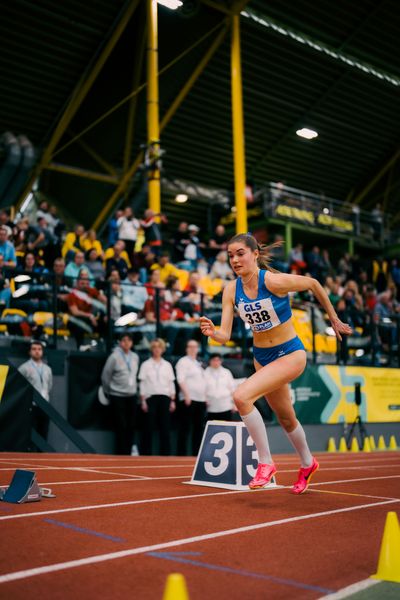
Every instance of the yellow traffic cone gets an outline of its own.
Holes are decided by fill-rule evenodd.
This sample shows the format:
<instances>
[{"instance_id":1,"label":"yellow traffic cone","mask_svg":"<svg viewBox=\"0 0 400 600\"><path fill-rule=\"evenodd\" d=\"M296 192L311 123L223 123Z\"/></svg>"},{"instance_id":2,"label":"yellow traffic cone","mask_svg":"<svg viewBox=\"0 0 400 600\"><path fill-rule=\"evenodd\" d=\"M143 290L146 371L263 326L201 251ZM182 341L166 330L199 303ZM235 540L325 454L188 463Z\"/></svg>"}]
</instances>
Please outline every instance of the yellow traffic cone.
<instances>
[{"instance_id":1,"label":"yellow traffic cone","mask_svg":"<svg viewBox=\"0 0 400 600\"><path fill-rule=\"evenodd\" d=\"M352 452L359 452L359 446L358 441L356 437L353 437L351 441L351 445L350 450Z\"/></svg>"},{"instance_id":2,"label":"yellow traffic cone","mask_svg":"<svg viewBox=\"0 0 400 600\"><path fill-rule=\"evenodd\" d=\"M162 600L190 600L188 593L185 579L183 575L178 573L173 573L168 575L164 592Z\"/></svg>"},{"instance_id":3,"label":"yellow traffic cone","mask_svg":"<svg viewBox=\"0 0 400 600\"><path fill-rule=\"evenodd\" d=\"M389 450L396 450L398 449L396 439L394 435L391 435L390 437L389 446Z\"/></svg>"},{"instance_id":4,"label":"yellow traffic cone","mask_svg":"<svg viewBox=\"0 0 400 600\"><path fill-rule=\"evenodd\" d=\"M370 435L369 437L371 450L374 451L376 450L376 445L375 440L373 435Z\"/></svg>"},{"instance_id":5,"label":"yellow traffic cone","mask_svg":"<svg viewBox=\"0 0 400 600\"><path fill-rule=\"evenodd\" d=\"M330 437L328 443L327 453L328 452L336 452L336 446L335 439L332 437Z\"/></svg>"},{"instance_id":6,"label":"yellow traffic cone","mask_svg":"<svg viewBox=\"0 0 400 600\"><path fill-rule=\"evenodd\" d=\"M371 576L372 578L399 583L400 583L400 528L396 512L392 511L387 513L385 525L379 557L377 573Z\"/></svg>"},{"instance_id":7,"label":"yellow traffic cone","mask_svg":"<svg viewBox=\"0 0 400 600\"><path fill-rule=\"evenodd\" d=\"M339 452L346 452L348 451L346 441L344 437L343 436L340 438L339 445Z\"/></svg>"},{"instance_id":8,"label":"yellow traffic cone","mask_svg":"<svg viewBox=\"0 0 400 600\"><path fill-rule=\"evenodd\" d=\"M371 452L371 447L369 437L365 437L364 439L363 448L363 452Z\"/></svg>"},{"instance_id":9,"label":"yellow traffic cone","mask_svg":"<svg viewBox=\"0 0 400 600\"><path fill-rule=\"evenodd\" d=\"M378 439L378 450L386 450L385 440L384 439L383 435L380 435Z\"/></svg>"}]
</instances>

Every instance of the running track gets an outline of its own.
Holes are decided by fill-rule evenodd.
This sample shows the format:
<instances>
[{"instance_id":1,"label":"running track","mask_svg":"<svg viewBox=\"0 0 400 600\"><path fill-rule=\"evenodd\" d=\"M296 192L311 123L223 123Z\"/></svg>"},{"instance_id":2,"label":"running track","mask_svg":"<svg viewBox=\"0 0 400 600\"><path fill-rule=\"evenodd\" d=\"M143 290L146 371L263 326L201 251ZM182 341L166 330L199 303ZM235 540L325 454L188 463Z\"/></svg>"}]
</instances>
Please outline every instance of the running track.
<instances>
[{"instance_id":1,"label":"running track","mask_svg":"<svg viewBox=\"0 0 400 600\"><path fill-rule=\"evenodd\" d=\"M288 487L256 492L240 492L182 484L191 477L195 459L184 457L125 457L92 455L0 454L0 485L7 485L16 467L35 471L40 485L50 487L58 497L24 505L0 504L0 599L24 600L33 593L43 600L79 599L83 598L161 600L167 575L173 571L185 574L191 600L214 600L318 599L368 579L376 570L386 513L395 510L400 517L400 452L365 454L317 454L320 466L307 492L298 498L288 491L296 476L298 465L293 455L276 456L278 484Z\"/></svg>"}]
</instances>

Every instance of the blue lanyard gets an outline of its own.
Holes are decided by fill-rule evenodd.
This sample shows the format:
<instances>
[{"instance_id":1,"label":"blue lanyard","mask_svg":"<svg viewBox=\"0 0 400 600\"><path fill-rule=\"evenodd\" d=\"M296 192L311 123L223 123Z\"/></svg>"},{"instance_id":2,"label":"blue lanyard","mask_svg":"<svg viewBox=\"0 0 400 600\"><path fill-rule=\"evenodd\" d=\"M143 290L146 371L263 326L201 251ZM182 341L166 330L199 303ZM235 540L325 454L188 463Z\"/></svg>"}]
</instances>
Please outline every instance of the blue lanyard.
<instances>
[{"instance_id":1,"label":"blue lanyard","mask_svg":"<svg viewBox=\"0 0 400 600\"><path fill-rule=\"evenodd\" d=\"M130 374L131 370L131 367L129 353L128 356L120 349L119 350L126 365L129 372Z\"/></svg>"},{"instance_id":2,"label":"blue lanyard","mask_svg":"<svg viewBox=\"0 0 400 600\"><path fill-rule=\"evenodd\" d=\"M31 363L34 368L38 374L39 376L41 385L43 386L43 364L40 370L39 367L38 368L36 364L31 358Z\"/></svg>"}]
</instances>

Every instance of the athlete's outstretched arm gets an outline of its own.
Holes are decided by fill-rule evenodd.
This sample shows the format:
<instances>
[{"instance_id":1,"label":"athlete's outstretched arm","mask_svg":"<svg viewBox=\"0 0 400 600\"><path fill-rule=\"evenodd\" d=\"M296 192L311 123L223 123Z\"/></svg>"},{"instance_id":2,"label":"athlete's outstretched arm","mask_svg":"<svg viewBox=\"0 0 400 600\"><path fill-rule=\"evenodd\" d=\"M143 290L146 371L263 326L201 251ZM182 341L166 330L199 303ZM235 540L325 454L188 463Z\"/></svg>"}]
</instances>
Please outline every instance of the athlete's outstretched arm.
<instances>
[{"instance_id":1,"label":"athlete's outstretched arm","mask_svg":"<svg viewBox=\"0 0 400 600\"><path fill-rule=\"evenodd\" d=\"M338 339L342 340L341 334L348 335L352 333L352 329L349 325L344 323L339 319L333 306L326 292L320 283L314 278L307 276L283 274L284 273L268 273L266 284L270 291L277 295L285 295L291 292L311 291L317 299L326 312Z\"/></svg>"},{"instance_id":2,"label":"athlete's outstretched arm","mask_svg":"<svg viewBox=\"0 0 400 600\"><path fill-rule=\"evenodd\" d=\"M216 330L214 323L206 317L202 316L200 319L200 327L203 334L222 344L223 344L230 340L234 313L234 293L236 282L234 281L228 283L223 292L222 305L222 311L221 324L220 328Z\"/></svg>"}]
</instances>

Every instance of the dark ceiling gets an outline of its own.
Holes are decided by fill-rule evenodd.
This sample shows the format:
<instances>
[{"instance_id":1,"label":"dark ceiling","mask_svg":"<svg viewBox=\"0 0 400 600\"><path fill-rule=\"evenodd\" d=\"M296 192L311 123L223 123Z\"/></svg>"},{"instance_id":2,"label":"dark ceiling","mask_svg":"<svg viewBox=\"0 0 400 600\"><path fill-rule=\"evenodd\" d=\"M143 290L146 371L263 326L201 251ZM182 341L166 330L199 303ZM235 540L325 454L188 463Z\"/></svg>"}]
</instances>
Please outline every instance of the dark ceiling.
<instances>
[{"instance_id":1,"label":"dark ceiling","mask_svg":"<svg viewBox=\"0 0 400 600\"><path fill-rule=\"evenodd\" d=\"M400 56L398 45L400 14L396 0L360 0L356 2L323 0L249 0L241 15L242 69L247 178L258 188L275 181L342 200L361 198L361 205L369 209L380 201L394 215L400 214L400 177L397 160L390 161L399 151L399 110ZM146 68L141 56L145 41L145 0L124 2L120 0L65 0L57 4L49 0L15 0L3 3L0 24L1 93L0 98L0 130L26 134L36 146L39 160L79 83L86 80L127 9L133 13L108 60L59 141L41 175L40 188L73 218L92 224L117 187L113 179L118 180L146 142ZM164 151L163 178L189 181L213 188L232 190L233 174L230 91L230 34L229 27L224 39L160 136ZM213 42L230 21L226 11L237 3L186 0L182 12L159 7L160 120ZM164 210L177 218L186 211L194 222L203 223L206 212L201 200L178 209L166 191L162 200ZM130 100L113 109L140 84L129 156L125 149ZM109 175L110 181L97 181L53 170L60 164ZM131 177L125 198L138 196L144 171L138 171ZM320 133L318 138L309 142L294 135L300 126L312 127Z\"/></svg>"}]
</instances>

